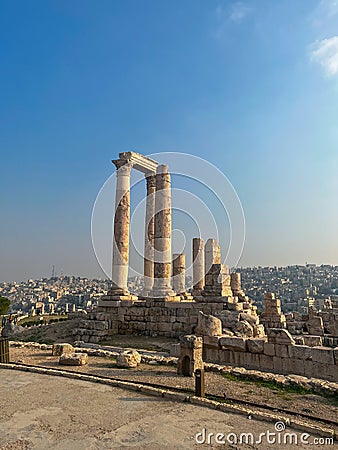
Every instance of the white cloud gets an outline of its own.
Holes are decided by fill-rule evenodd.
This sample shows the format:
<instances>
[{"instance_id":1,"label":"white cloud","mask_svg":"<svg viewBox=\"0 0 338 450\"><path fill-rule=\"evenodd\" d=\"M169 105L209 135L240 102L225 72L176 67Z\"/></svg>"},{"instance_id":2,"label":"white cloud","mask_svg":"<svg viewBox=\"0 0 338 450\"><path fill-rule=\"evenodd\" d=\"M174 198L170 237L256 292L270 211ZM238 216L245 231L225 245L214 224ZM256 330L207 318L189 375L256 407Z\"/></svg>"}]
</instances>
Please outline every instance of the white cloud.
<instances>
[{"instance_id":1,"label":"white cloud","mask_svg":"<svg viewBox=\"0 0 338 450\"><path fill-rule=\"evenodd\" d=\"M229 15L229 19L234 22L239 23L243 21L250 13L251 12L251 8L241 2L236 2L231 6Z\"/></svg>"},{"instance_id":2,"label":"white cloud","mask_svg":"<svg viewBox=\"0 0 338 450\"><path fill-rule=\"evenodd\" d=\"M338 36L333 36L333 37L317 41L311 45L310 53L310 57L311 61L315 62L321 65L325 72L328 77L338 75Z\"/></svg>"}]
</instances>

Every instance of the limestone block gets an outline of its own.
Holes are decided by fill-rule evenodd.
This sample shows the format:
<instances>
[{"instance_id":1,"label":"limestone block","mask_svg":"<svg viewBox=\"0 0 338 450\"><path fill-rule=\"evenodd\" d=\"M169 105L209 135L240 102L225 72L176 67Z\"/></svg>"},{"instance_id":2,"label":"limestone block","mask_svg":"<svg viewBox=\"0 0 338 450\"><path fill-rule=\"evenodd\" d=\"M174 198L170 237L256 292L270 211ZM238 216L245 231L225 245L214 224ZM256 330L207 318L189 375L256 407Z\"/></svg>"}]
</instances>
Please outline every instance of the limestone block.
<instances>
[{"instance_id":1,"label":"limestone block","mask_svg":"<svg viewBox=\"0 0 338 450\"><path fill-rule=\"evenodd\" d=\"M268 342L282 344L290 345L295 344L295 342L291 335L288 331L284 329L275 328L271 328L267 330Z\"/></svg>"},{"instance_id":2,"label":"limestone block","mask_svg":"<svg viewBox=\"0 0 338 450\"><path fill-rule=\"evenodd\" d=\"M263 339L247 339L247 347L249 352L254 353L263 353L264 349L265 340Z\"/></svg>"},{"instance_id":3,"label":"limestone block","mask_svg":"<svg viewBox=\"0 0 338 450\"><path fill-rule=\"evenodd\" d=\"M274 368L273 363L273 356L269 356L264 354L259 354L260 368L260 369L271 372Z\"/></svg>"},{"instance_id":4,"label":"limestone block","mask_svg":"<svg viewBox=\"0 0 338 450\"><path fill-rule=\"evenodd\" d=\"M264 345L264 354L268 356L275 356L275 344L269 342L265 342Z\"/></svg>"},{"instance_id":5,"label":"limestone block","mask_svg":"<svg viewBox=\"0 0 338 450\"><path fill-rule=\"evenodd\" d=\"M334 355L334 350L329 348L321 347L314 347L310 350L312 350L312 360L319 363L324 364L333 365L335 364Z\"/></svg>"},{"instance_id":6,"label":"limestone block","mask_svg":"<svg viewBox=\"0 0 338 450\"><path fill-rule=\"evenodd\" d=\"M138 366L140 364L141 360L141 356L137 351L133 350L126 350L119 354L117 358L116 363L118 367L129 368L134 368Z\"/></svg>"},{"instance_id":7,"label":"limestone block","mask_svg":"<svg viewBox=\"0 0 338 450\"><path fill-rule=\"evenodd\" d=\"M72 345L67 343L61 343L59 344L53 344L52 351L52 355L55 356L60 356L63 354L69 353L73 353L74 351L74 349Z\"/></svg>"},{"instance_id":8,"label":"limestone block","mask_svg":"<svg viewBox=\"0 0 338 450\"><path fill-rule=\"evenodd\" d=\"M275 356L273 356L273 368L274 372L281 374L287 372L285 371L284 358L279 357Z\"/></svg>"},{"instance_id":9,"label":"limestone block","mask_svg":"<svg viewBox=\"0 0 338 450\"><path fill-rule=\"evenodd\" d=\"M235 326L234 327L234 332L238 335L245 337L253 337L253 328L250 324L250 323L244 320L237 322Z\"/></svg>"},{"instance_id":10,"label":"limestone block","mask_svg":"<svg viewBox=\"0 0 338 450\"><path fill-rule=\"evenodd\" d=\"M219 344L221 348L227 349L235 351L246 351L246 340L241 337L221 337L219 341Z\"/></svg>"},{"instance_id":11,"label":"limestone block","mask_svg":"<svg viewBox=\"0 0 338 450\"><path fill-rule=\"evenodd\" d=\"M229 350L225 350L221 349L220 351L219 349L219 356L220 364L230 364L230 353L233 353Z\"/></svg>"},{"instance_id":12,"label":"limestone block","mask_svg":"<svg viewBox=\"0 0 338 450\"><path fill-rule=\"evenodd\" d=\"M250 314L242 312L242 313L239 314L239 318L240 320L248 322L251 326L258 325L259 321L259 320L258 316L254 316Z\"/></svg>"},{"instance_id":13,"label":"limestone block","mask_svg":"<svg viewBox=\"0 0 338 450\"><path fill-rule=\"evenodd\" d=\"M292 359L307 360L312 360L312 348L307 346L299 345L294 345L289 347L290 356Z\"/></svg>"},{"instance_id":14,"label":"limestone block","mask_svg":"<svg viewBox=\"0 0 338 450\"><path fill-rule=\"evenodd\" d=\"M265 336L265 332L264 325L260 324L256 325L254 325L253 328L254 337L260 338Z\"/></svg>"},{"instance_id":15,"label":"limestone block","mask_svg":"<svg viewBox=\"0 0 338 450\"><path fill-rule=\"evenodd\" d=\"M88 360L88 355L85 353L64 353L60 356L59 363L60 365L77 366L82 366L87 364Z\"/></svg>"},{"instance_id":16,"label":"limestone block","mask_svg":"<svg viewBox=\"0 0 338 450\"><path fill-rule=\"evenodd\" d=\"M171 323L163 322L159 322L158 325L158 330L161 332L170 332L172 329L172 325Z\"/></svg>"},{"instance_id":17,"label":"limestone block","mask_svg":"<svg viewBox=\"0 0 338 450\"><path fill-rule=\"evenodd\" d=\"M335 364L338 365L338 347L336 347L332 350L334 351Z\"/></svg>"},{"instance_id":18,"label":"limestone block","mask_svg":"<svg viewBox=\"0 0 338 450\"><path fill-rule=\"evenodd\" d=\"M305 374L305 370L304 363L302 360L289 358L284 360L284 364L286 371L286 373L291 374L303 375Z\"/></svg>"},{"instance_id":19,"label":"limestone block","mask_svg":"<svg viewBox=\"0 0 338 450\"><path fill-rule=\"evenodd\" d=\"M217 336L204 336L203 338L203 342L205 346L212 347L216 348L217 350L219 347L219 342L220 338Z\"/></svg>"},{"instance_id":20,"label":"limestone block","mask_svg":"<svg viewBox=\"0 0 338 450\"><path fill-rule=\"evenodd\" d=\"M290 346L283 344L275 344L275 354L277 357L288 358L289 356L288 347Z\"/></svg>"},{"instance_id":21,"label":"limestone block","mask_svg":"<svg viewBox=\"0 0 338 450\"><path fill-rule=\"evenodd\" d=\"M321 346L323 342L322 341L322 337L320 336L307 335L303 335L304 343L304 345L306 345L310 347Z\"/></svg>"},{"instance_id":22,"label":"limestone block","mask_svg":"<svg viewBox=\"0 0 338 450\"><path fill-rule=\"evenodd\" d=\"M206 336L218 336L222 335L222 324L221 320L214 316L205 314L201 311L200 311L198 316L198 320L196 329L196 333L197 335Z\"/></svg>"},{"instance_id":23,"label":"limestone block","mask_svg":"<svg viewBox=\"0 0 338 450\"><path fill-rule=\"evenodd\" d=\"M108 329L108 322L104 321L98 321L94 322L94 329L99 330L104 330Z\"/></svg>"}]
</instances>

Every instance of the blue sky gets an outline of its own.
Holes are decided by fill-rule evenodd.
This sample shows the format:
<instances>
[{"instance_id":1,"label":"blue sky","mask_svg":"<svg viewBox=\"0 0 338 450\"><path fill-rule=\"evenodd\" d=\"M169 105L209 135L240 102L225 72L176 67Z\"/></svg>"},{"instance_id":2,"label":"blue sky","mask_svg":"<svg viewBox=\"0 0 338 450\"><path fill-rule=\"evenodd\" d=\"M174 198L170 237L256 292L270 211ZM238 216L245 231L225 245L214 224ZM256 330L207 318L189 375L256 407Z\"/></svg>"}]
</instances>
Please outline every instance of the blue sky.
<instances>
[{"instance_id":1,"label":"blue sky","mask_svg":"<svg viewBox=\"0 0 338 450\"><path fill-rule=\"evenodd\" d=\"M203 157L219 167L232 182L242 202L246 218L247 239L240 265L281 265L310 262L338 264L338 180L338 0L264 0L236 2L223 0L121 1L1 1L0 30L1 70L0 133L1 169L0 281L50 275L52 263L65 273L90 276L102 275L91 248L90 229L91 210L99 189L114 169L110 162L118 152L131 149L145 154L166 151L179 151Z\"/></svg>"}]
</instances>

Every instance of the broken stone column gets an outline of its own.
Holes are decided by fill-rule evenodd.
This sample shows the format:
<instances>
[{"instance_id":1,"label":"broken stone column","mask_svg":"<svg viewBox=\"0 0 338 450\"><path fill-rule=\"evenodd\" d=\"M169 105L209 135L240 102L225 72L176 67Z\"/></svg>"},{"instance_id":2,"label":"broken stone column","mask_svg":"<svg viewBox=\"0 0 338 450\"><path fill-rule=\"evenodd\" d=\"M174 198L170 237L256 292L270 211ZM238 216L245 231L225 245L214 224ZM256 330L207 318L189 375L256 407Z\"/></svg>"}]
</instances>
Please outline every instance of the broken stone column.
<instances>
[{"instance_id":1,"label":"broken stone column","mask_svg":"<svg viewBox=\"0 0 338 450\"><path fill-rule=\"evenodd\" d=\"M230 277L228 267L221 264L213 264L205 277L205 284L204 289L202 292L202 297L209 297L211 302L211 298L222 297L231 297L233 296L230 284Z\"/></svg>"},{"instance_id":2,"label":"broken stone column","mask_svg":"<svg viewBox=\"0 0 338 450\"><path fill-rule=\"evenodd\" d=\"M145 231L144 259L144 288L142 292L142 296L147 296L151 290L153 286L154 280L154 234L155 222L154 218L155 214L155 203L156 181L156 174L147 174L146 177L147 189L146 208Z\"/></svg>"},{"instance_id":3,"label":"broken stone column","mask_svg":"<svg viewBox=\"0 0 338 450\"><path fill-rule=\"evenodd\" d=\"M112 287L107 296L123 300L129 300L137 297L130 294L127 284L128 280L129 243L130 219L130 173L132 165L121 160L112 160L117 169L116 176L116 197L114 223L113 256L112 279Z\"/></svg>"},{"instance_id":4,"label":"broken stone column","mask_svg":"<svg viewBox=\"0 0 338 450\"><path fill-rule=\"evenodd\" d=\"M173 254L173 288L176 294L180 296L182 300L188 300L188 299L192 300L192 296L186 291L185 280L185 270L186 266L185 259L185 254L181 253L182 254Z\"/></svg>"},{"instance_id":5,"label":"broken stone column","mask_svg":"<svg viewBox=\"0 0 338 450\"><path fill-rule=\"evenodd\" d=\"M278 299L276 299L274 293L264 293L264 303L265 309L263 313L261 314L260 319L261 324L263 324L266 329L274 328L275 329L282 329L286 328L286 318L281 309L281 301Z\"/></svg>"},{"instance_id":6,"label":"broken stone column","mask_svg":"<svg viewBox=\"0 0 338 450\"><path fill-rule=\"evenodd\" d=\"M204 257L204 243L203 239L199 238L193 238L193 288L192 292L193 296L200 296L204 288L204 272L205 268Z\"/></svg>"},{"instance_id":7,"label":"broken stone column","mask_svg":"<svg viewBox=\"0 0 338 450\"><path fill-rule=\"evenodd\" d=\"M324 326L322 317L318 316L315 311L311 310L309 312L309 317L307 325L309 335L323 336L324 334Z\"/></svg>"},{"instance_id":8,"label":"broken stone column","mask_svg":"<svg viewBox=\"0 0 338 450\"><path fill-rule=\"evenodd\" d=\"M232 273L231 276L231 282L230 282L232 293L233 291L233 295L239 297L241 300L245 295L241 287L241 274L239 273Z\"/></svg>"},{"instance_id":9,"label":"broken stone column","mask_svg":"<svg viewBox=\"0 0 338 450\"><path fill-rule=\"evenodd\" d=\"M212 238L208 239L205 245L205 268L204 272L206 276L211 269L213 264L221 264L221 256L220 247L216 240Z\"/></svg>"},{"instance_id":10,"label":"broken stone column","mask_svg":"<svg viewBox=\"0 0 338 450\"><path fill-rule=\"evenodd\" d=\"M202 292L202 297L209 297L210 302L213 298L220 297L232 297L232 292L230 282L229 268L225 265L221 265L221 253L219 245L215 239L208 239L208 240L205 246L205 270L204 289Z\"/></svg>"},{"instance_id":11,"label":"broken stone column","mask_svg":"<svg viewBox=\"0 0 338 450\"><path fill-rule=\"evenodd\" d=\"M157 169L156 180L155 216L154 225L154 284L149 296L160 298L173 297L176 295L171 286L171 231L172 227L171 212L171 187L170 176L167 165L159 165Z\"/></svg>"}]
</instances>

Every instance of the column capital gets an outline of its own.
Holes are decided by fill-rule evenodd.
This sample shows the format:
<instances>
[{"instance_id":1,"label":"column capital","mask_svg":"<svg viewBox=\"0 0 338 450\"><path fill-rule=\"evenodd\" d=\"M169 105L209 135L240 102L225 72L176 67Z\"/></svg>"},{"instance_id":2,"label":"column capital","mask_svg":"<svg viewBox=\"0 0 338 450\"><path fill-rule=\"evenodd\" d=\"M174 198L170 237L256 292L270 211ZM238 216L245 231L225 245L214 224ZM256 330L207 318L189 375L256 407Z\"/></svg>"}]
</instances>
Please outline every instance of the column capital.
<instances>
[{"instance_id":1,"label":"column capital","mask_svg":"<svg viewBox=\"0 0 338 450\"><path fill-rule=\"evenodd\" d=\"M152 172L147 172L149 173L145 174L145 177L147 185L147 190L152 189L152 188L155 189L156 187L156 174Z\"/></svg>"},{"instance_id":2,"label":"column capital","mask_svg":"<svg viewBox=\"0 0 338 450\"><path fill-rule=\"evenodd\" d=\"M130 175L130 172L133 166L134 165L130 162L127 162L120 159L116 159L118 160L112 160L112 162L116 167L117 171L117 175Z\"/></svg>"}]
</instances>

